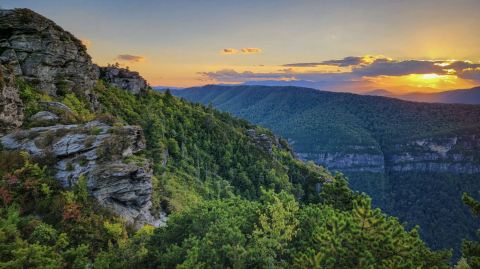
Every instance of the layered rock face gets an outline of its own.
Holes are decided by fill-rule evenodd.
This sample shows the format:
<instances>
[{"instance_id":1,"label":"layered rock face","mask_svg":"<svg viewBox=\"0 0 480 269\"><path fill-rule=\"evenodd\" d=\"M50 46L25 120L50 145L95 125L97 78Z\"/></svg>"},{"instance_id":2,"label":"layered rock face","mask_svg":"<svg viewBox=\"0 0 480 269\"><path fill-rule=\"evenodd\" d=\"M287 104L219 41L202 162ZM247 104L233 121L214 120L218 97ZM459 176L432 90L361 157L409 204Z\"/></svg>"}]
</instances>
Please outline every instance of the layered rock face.
<instances>
[{"instance_id":1,"label":"layered rock face","mask_svg":"<svg viewBox=\"0 0 480 269\"><path fill-rule=\"evenodd\" d=\"M80 178L85 177L89 191L102 205L111 208L129 222L139 225L147 223L159 226L165 219L161 217L157 218L153 217L149 210L151 206L152 185L151 181L152 173L151 165L148 160L132 156L146 147L141 127L134 126L113 127L97 121L93 121L85 124L59 125L33 128L26 130L19 130L2 137L1 141L4 148L12 150L25 150L34 156L46 159L53 159L57 178L65 188L71 187L76 184Z\"/></svg>"},{"instance_id":2,"label":"layered rock face","mask_svg":"<svg viewBox=\"0 0 480 269\"><path fill-rule=\"evenodd\" d=\"M0 65L0 134L11 128L15 128L21 126L24 117L23 110L23 104L19 94L19 90L15 84L13 75L4 67Z\"/></svg>"},{"instance_id":3,"label":"layered rock face","mask_svg":"<svg viewBox=\"0 0 480 269\"><path fill-rule=\"evenodd\" d=\"M469 135L438 138L419 139L393 145L393 147L374 153L367 148L362 152L361 148L357 148L355 152L340 152L308 153L297 153L298 157L304 160L311 160L318 164L326 167L331 170L338 170L344 172L362 172L385 173L386 171L405 172L411 171L441 173L466 174L473 174L480 173L480 136L474 135Z\"/></svg>"},{"instance_id":4,"label":"layered rock face","mask_svg":"<svg viewBox=\"0 0 480 269\"><path fill-rule=\"evenodd\" d=\"M50 20L38 14L27 9L17 9L13 10L0 10L0 64L11 67L14 75L25 80L50 95L55 96L76 89L83 91L88 95L90 89L94 87L99 75L98 67L92 63L84 45L71 34L67 32Z\"/></svg>"},{"instance_id":5,"label":"layered rock face","mask_svg":"<svg viewBox=\"0 0 480 269\"><path fill-rule=\"evenodd\" d=\"M146 147L142 129L136 126L113 127L98 121L67 125L58 124L63 114L72 114L74 109L61 102L65 94L72 93L79 98L87 101L91 110L99 107L93 90L100 76L100 68L93 64L84 46L79 40L47 18L27 9L0 10L0 141L4 149L28 151L32 155L47 161L54 172L56 178L64 187L69 188L77 184L80 179L85 178L90 194L98 200L101 205L111 208L129 222L139 226L147 223L157 226L164 223L166 217L160 213L154 217L151 213L152 177L153 172L149 161L134 155ZM107 67L102 69L103 78L115 86L137 94L147 88L147 83L138 73L115 67ZM24 122L24 116L20 90L14 81L18 79L23 80L39 91L51 96L44 101L40 101L36 104L41 110L28 118L29 124L34 123L41 127L19 130Z\"/></svg>"},{"instance_id":6,"label":"layered rock face","mask_svg":"<svg viewBox=\"0 0 480 269\"><path fill-rule=\"evenodd\" d=\"M394 151L388 156L387 161L388 165L392 171L413 171L446 173L469 174L480 173L480 138L476 135L467 135L463 136L457 136L444 138L430 139L421 139L408 142L404 144L398 144L394 146Z\"/></svg>"},{"instance_id":7,"label":"layered rock face","mask_svg":"<svg viewBox=\"0 0 480 269\"><path fill-rule=\"evenodd\" d=\"M140 94L141 92L146 90L148 85L145 79L139 75L139 72L131 71L127 69L114 66L109 66L107 67L100 67L100 78L105 80L112 85L130 92L133 94Z\"/></svg>"},{"instance_id":8,"label":"layered rock face","mask_svg":"<svg viewBox=\"0 0 480 269\"><path fill-rule=\"evenodd\" d=\"M384 157L382 154L360 153L352 153L330 152L325 152L323 153L298 153L297 155L300 159L305 160L310 160L331 170L337 170L345 172L362 172L385 173L385 166Z\"/></svg>"}]
</instances>

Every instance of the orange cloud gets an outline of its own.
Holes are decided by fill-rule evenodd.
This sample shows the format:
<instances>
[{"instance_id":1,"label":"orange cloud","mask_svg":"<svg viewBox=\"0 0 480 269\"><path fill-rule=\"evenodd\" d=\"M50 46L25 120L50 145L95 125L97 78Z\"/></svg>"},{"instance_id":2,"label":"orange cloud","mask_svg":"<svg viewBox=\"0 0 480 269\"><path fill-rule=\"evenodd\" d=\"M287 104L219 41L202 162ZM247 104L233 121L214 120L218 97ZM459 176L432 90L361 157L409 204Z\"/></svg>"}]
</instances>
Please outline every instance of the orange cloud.
<instances>
[{"instance_id":1,"label":"orange cloud","mask_svg":"<svg viewBox=\"0 0 480 269\"><path fill-rule=\"evenodd\" d=\"M261 53L262 49L258 48L243 48L239 50L244 54L256 54Z\"/></svg>"},{"instance_id":2,"label":"orange cloud","mask_svg":"<svg viewBox=\"0 0 480 269\"><path fill-rule=\"evenodd\" d=\"M90 48L92 43L91 40L84 38L80 39L81 42L87 49Z\"/></svg>"},{"instance_id":3,"label":"orange cloud","mask_svg":"<svg viewBox=\"0 0 480 269\"><path fill-rule=\"evenodd\" d=\"M125 54L121 54L116 57L116 60L126 62L132 62L134 63L141 62L145 61L145 57L143 56L135 55Z\"/></svg>"},{"instance_id":4,"label":"orange cloud","mask_svg":"<svg viewBox=\"0 0 480 269\"><path fill-rule=\"evenodd\" d=\"M229 55L233 54L237 54L238 52L238 50L233 48L225 48L220 52L223 54Z\"/></svg>"}]
</instances>

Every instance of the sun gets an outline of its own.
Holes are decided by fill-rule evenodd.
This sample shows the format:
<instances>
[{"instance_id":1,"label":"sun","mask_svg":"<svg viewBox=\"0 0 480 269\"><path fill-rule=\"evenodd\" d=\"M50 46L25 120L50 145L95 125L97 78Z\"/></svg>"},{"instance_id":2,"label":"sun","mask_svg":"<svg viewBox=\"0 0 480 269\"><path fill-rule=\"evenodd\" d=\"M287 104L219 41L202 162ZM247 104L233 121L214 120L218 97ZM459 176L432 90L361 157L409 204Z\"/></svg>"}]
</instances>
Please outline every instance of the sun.
<instances>
[{"instance_id":1,"label":"sun","mask_svg":"<svg viewBox=\"0 0 480 269\"><path fill-rule=\"evenodd\" d=\"M426 74L420 75L421 79L430 80L437 79L441 79L442 77L443 76L433 73L429 73L431 74Z\"/></svg>"}]
</instances>

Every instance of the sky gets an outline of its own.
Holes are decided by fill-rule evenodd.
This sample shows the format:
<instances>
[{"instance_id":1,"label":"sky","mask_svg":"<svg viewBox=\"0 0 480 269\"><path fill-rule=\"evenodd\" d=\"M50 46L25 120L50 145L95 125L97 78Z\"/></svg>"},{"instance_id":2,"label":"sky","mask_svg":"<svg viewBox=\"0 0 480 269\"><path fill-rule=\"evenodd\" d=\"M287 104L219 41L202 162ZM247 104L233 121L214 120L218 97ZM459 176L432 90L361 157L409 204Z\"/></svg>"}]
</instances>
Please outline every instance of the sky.
<instances>
[{"instance_id":1,"label":"sky","mask_svg":"<svg viewBox=\"0 0 480 269\"><path fill-rule=\"evenodd\" d=\"M152 86L186 87L210 84L235 84L296 85L336 91L366 92L383 88L395 93L416 92L432 92L480 86L480 0L340 0L334 1L280 0L264 1L194 0L157 1L91 0L0 0L0 8L29 8L51 19L83 41L94 61L101 65L117 62L141 73Z\"/></svg>"}]
</instances>

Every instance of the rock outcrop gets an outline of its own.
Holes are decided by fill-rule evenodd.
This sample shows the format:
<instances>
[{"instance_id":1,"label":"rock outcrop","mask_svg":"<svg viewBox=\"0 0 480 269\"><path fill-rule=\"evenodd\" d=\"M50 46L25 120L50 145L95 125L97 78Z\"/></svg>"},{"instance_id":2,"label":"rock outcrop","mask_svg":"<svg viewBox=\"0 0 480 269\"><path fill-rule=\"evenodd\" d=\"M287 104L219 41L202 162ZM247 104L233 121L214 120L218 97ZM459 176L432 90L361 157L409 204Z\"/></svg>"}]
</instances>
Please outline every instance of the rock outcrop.
<instances>
[{"instance_id":1,"label":"rock outcrop","mask_svg":"<svg viewBox=\"0 0 480 269\"><path fill-rule=\"evenodd\" d=\"M249 129L247 130L246 131L246 135L251 138L254 144L261 149L271 154L274 146L282 149L287 150L292 152L292 150L288 145L287 141L282 140L274 135L265 133L261 131L254 129Z\"/></svg>"},{"instance_id":2,"label":"rock outcrop","mask_svg":"<svg viewBox=\"0 0 480 269\"><path fill-rule=\"evenodd\" d=\"M5 149L16 150L25 150L34 156L54 160L55 176L64 187L71 187L78 182L81 177L85 177L89 191L102 205L111 208L129 222L138 225L144 224L161 225L165 217L155 217L150 213L152 189L152 169L149 161L133 155L146 147L141 127L134 126L113 127L97 121L93 121L85 124L58 125L20 130L9 134L1 138L2 145Z\"/></svg>"},{"instance_id":3,"label":"rock outcrop","mask_svg":"<svg viewBox=\"0 0 480 269\"><path fill-rule=\"evenodd\" d=\"M40 111L38 112L32 116L31 116L30 120L35 121L50 121L54 122L59 120L60 118L60 117L53 113L48 111Z\"/></svg>"},{"instance_id":4,"label":"rock outcrop","mask_svg":"<svg viewBox=\"0 0 480 269\"><path fill-rule=\"evenodd\" d=\"M109 66L107 67L100 67L100 78L103 79L112 85L117 87L128 91L133 94L137 95L146 90L148 85L145 79L139 75L139 72L131 71L127 69L114 66Z\"/></svg>"},{"instance_id":5,"label":"rock outcrop","mask_svg":"<svg viewBox=\"0 0 480 269\"><path fill-rule=\"evenodd\" d=\"M476 135L465 135L463 136L457 136L441 138L420 139L401 144L395 145L393 150L386 160L388 165L392 171L399 171L403 172L408 171L433 172L440 173L469 174L473 174L480 173L480 161L478 153L480 150L480 137Z\"/></svg>"},{"instance_id":6,"label":"rock outcrop","mask_svg":"<svg viewBox=\"0 0 480 269\"><path fill-rule=\"evenodd\" d=\"M50 162L54 170L56 179L66 188L74 186L81 178L85 178L90 194L98 200L101 205L111 208L129 222L139 225L147 223L158 226L164 222L165 215L154 216L150 213L152 189L152 170L150 161L133 155L146 147L141 127L134 126L113 127L98 121L94 121L83 124L60 125L62 115L71 115L73 110L61 102L63 95L72 92L88 101L91 109L98 109L98 103L92 91L100 77L100 68L93 63L81 41L48 19L28 9L0 10L0 141L5 150L24 150L37 157ZM113 85L138 95L147 88L147 83L137 72L115 67L106 67L102 69L102 78ZM31 126L46 126L23 130L18 128L24 123L23 105L20 90L16 85L16 79L23 80L49 97L37 102L37 113L29 117L28 122Z\"/></svg>"},{"instance_id":7,"label":"rock outcrop","mask_svg":"<svg viewBox=\"0 0 480 269\"><path fill-rule=\"evenodd\" d=\"M406 172L411 171L424 172L462 174L475 174L480 173L480 161L478 153L480 150L480 137L477 135L465 135L442 138L437 138L419 139L396 144L389 148L381 150L368 147L357 147L351 152L298 153L296 154L300 159L313 161L318 164L326 167L331 170L336 170L344 172L362 172L385 173L386 171L401 172Z\"/></svg>"},{"instance_id":8,"label":"rock outcrop","mask_svg":"<svg viewBox=\"0 0 480 269\"><path fill-rule=\"evenodd\" d=\"M52 21L28 9L15 9L13 10L0 10L0 64L11 67L14 75L25 80L36 87L52 96L56 96L77 89L89 97L89 90L93 88L99 76L98 67L92 63L90 56L86 53L86 47L74 36L57 25Z\"/></svg>"},{"instance_id":9,"label":"rock outcrop","mask_svg":"<svg viewBox=\"0 0 480 269\"><path fill-rule=\"evenodd\" d=\"M333 171L352 172L362 172L385 173L385 166L384 157L382 154L364 153L360 153L352 152L348 153L342 152L325 152L323 153L298 153L296 154L298 158L305 161L307 160L314 161L316 164L324 166Z\"/></svg>"},{"instance_id":10,"label":"rock outcrop","mask_svg":"<svg viewBox=\"0 0 480 269\"><path fill-rule=\"evenodd\" d=\"M20 98L19 89L15 84L13 74L9 73L7 69L0 65L0 134L8 129L15 128L21 126L24 117L23 110L23 103Z\"/></svg>"}]
</instances>

